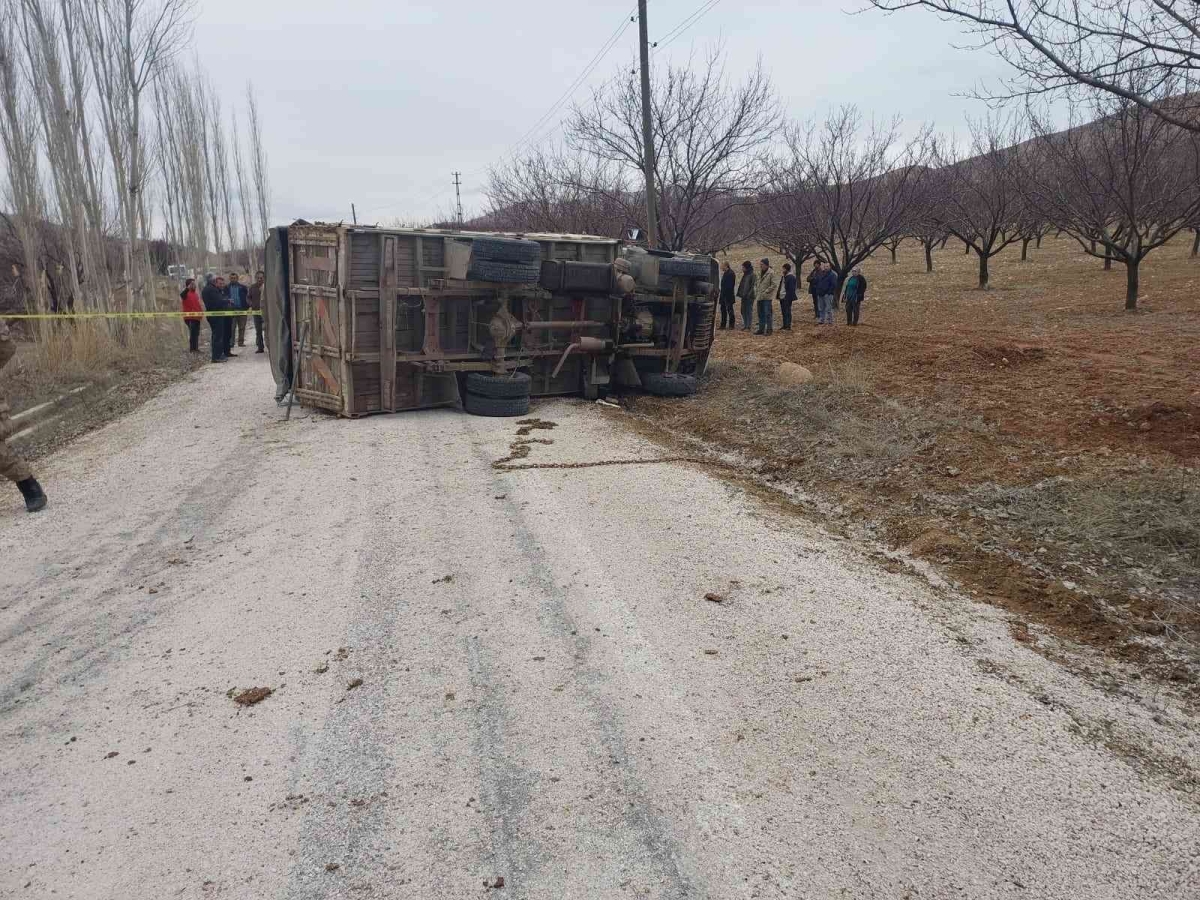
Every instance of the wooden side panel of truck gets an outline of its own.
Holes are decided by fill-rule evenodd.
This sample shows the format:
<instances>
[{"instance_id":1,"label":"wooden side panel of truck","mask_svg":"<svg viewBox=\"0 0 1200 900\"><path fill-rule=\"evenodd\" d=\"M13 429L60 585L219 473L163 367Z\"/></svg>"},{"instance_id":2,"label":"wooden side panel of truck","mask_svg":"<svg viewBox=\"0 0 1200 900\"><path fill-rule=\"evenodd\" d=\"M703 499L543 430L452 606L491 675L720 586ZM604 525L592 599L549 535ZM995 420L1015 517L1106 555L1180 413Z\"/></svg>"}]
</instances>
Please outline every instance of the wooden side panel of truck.
<instances>
[{"instance_id":1,"label":"wooden side panel of truck","mask_svg":"<svg viewBox=\"0 0 1200 900\"><path fill-rule=\"evenodd\" d=\"M537 284L507 284L466 278L473 240L497 235L449 231L397 230L298 223L288 227L286 245L295 396L304 405L350 416L459 404L463 372L501 373L519 370L531 374L533 396L572 395L594 396L635 372L702 372L714 335L716 263L709 279L667 278L643 293L622 294L593 285L549 290ZM592 264L581 268L594 273L613 266L625 251L620 242L607 238L567 235L506 236L539 242L542 259Z\"/></svg>"}]
</instances>

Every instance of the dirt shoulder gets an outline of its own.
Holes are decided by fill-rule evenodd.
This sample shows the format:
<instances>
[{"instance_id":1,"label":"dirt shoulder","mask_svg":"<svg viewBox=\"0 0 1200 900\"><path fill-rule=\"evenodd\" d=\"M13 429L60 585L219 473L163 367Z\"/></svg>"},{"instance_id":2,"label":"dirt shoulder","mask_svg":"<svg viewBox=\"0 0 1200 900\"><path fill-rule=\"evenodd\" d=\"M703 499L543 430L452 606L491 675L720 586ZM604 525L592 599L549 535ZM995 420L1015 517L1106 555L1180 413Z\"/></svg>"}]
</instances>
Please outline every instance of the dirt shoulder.
<instances>
[{"instance_id":1,"label":"dirt shoulder","mask_svg":"<svg viewBox=\"0 0 1200 900\"><path fill-rule=\"evenodd\" d=\"M173 323L138 323L138 331L127 336L125 343L110 339L97 328L82 329L59 325L63 332L46 341L22 340L15 359L0 374L0 401L8 403L14 416L30 411L18 425L12 445L27 459L35 461L65 444L132 411L176 381L207 363L209 353L191 354L177 324Z\"/></svg>"},{"instance_id":2,"label":"dirt shoulder","mask_svg":"<svg viewBox=\"0 0 1200 900\"><path fill-rule=\"evenodd\" d=\"M801 498L812 512L934 565L977 595L1012 612L1013 635L1031 645L1081 642L1200 699L1200 428L1200 303L1194 289L1200 266L1182 240L1143 265L1144 308L1134 316L1122 312L1124 270L1107 271L1066 240L1049 239L1022 264L1016 247L995 261L993 291L973 289L974 260L953 244L935 255L935 272L927 275L918 246L903 246L896 266L884 254L863 268L871 284L860 327L815 328L807 296L796 307L796 330L762 338L743 332L720 332L702 394L681 404L640 397L632 406L657 430L701 440L713 451L733 453L757 479ZM789 385L780 380L780 363L799 363L815 375L807 384ZM765 255L752 248L734 255L735 261Z\"/></svg>"}]
</instances>

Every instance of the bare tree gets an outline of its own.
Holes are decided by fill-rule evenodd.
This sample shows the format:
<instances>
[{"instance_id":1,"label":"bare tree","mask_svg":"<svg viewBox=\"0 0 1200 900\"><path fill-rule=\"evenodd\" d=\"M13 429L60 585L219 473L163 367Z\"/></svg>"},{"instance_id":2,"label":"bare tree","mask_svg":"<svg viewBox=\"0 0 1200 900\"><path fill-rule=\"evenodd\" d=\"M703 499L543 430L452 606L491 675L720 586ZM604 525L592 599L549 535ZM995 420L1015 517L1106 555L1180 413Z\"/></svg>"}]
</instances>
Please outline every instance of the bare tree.
<instances>
[{"instance_id":1,"label":"bare tree","mask_svg":"<svg viewBox=\"0 0 1200 900\"><path fill-rule=\"evenodd\" d=\"M882 244L889 250L890 256L890 262L893 266L897 264L897 252L904 239L908 235L902 234L896 234L891 237Z\"/></svg>"},{"instance_id":2,"label":"bare tree","mask_svg":"<svg viewBox=\"0 0 1200 900\"><path fill-rule=\"evenodd\" d=\"M214 250L219 260L224 251L220 222L222 189L217 158L217 146L219 142L209 133L213 121L220 121L220 103L211 85L202 80L197 86L201 126L204 139L200 142L203 163L205 203L201 208L206 211Z\"/></svg>"},{"instance_id":3,"label":"bare tree","mask_svg":"<svg viewBox=\"0 0 1200 900\"><path fill-rule=\"evenodd\" d=\"M796 276L800 277L804 263L817 256L816 240L813 234L806 204L808 200L804 191L769 190L760 197L754 208L759 213L760 223L757 229L759 238L767 248L779 253L792 262Z\"/></svg>"},{"instance_id":4,"label":"bare tree","mask_svg":"<svg viewBox=\"0 0 1200 900\"><path fill-rule=\"evenodd\" d=\"M270 215L270 189L267 165L267 159L262 138L262 126L255 94L252 83L248 83L246 88L251 146L251 167L259 229L258 242L265 241L267 232L271 226Z\"/></svg>"},{"instance_id":5,"label":"bare tree","mask_svg":"<svg viewBox=\"0 0 1200 900\"><path fill-rule=\"evenodd\" d=\"M258 241L254 236L254 228L253 224L255 204L254 199L250 192L250 183L248 178L241 145L240 130L235 127L232 131L232 149L237 192L237 206L240 212L244 247L246 254L248 272L254 272Z\"/></svg>"},{"instance_id":6,"label":"bare tree","mask_svg":"<svg viewBox=\"0 0 1200 900\"><path fill-rule=\"evenodd\" d=\"M790 127L785 134L786 148L782 157L772 164L772 194L787 201L779 207L796 231L806 236L805 242L844 280L851 270L892 239L906 232L921 206L931 144L927 129L908 141L901 140L899 120L865 126L855 106L847 106L833 112L824 123Z\"/></svg>"},{"instance_id":7,"label":"bare tree","mask_svg":"<svg viewBox=\"0 0 1200 900\"><path fill-rule=\"evenodd\" d=\"M1041 238L1049 228L1049 224L1046 220L1044 212L1035 204L1027 202L1022 207L1019 225L1021 250L1020 255L1020 262L1027 262L1029 245L1036 242L1035 246L1040 247ZM1026 147L1022 151L1031 156L1036 156L1036 152L1031 148Z\"/></svg>"},{"instance_id":8,"label":"bare tree","mask_svg":"<svg viewBox=\"0 0 1200 900\"><path fill-rule=\"evenodd\" d=\"M941 163L945 171L946 185L937 219L978 256L979 267L979 288L986 290L990 281L989 260L1021 237L1024 208L1024 196L1018 173L1019 133L1015 127L1005 128L995 120L990 119L981 124L972 124L968 156L959 159L955 148L943 145Z\"/></svg>"},{"instance_id":9,"label":"bare tree","mask_svg":"<svg viewBox=\"0 0 1200 900\"><path fill-rule=\"evenodd\" d=\"M1037 165L1029 167L1025 176L1032 202L1080 244L1086 253L1106 259L1106 269L1113 259L1125 264L1127 275L1125 309L1136 310L1139 293L1139 266L1145 257L1194 223L1200 213L1200 135L1175 126L1166 118L1122 97L1096 94L1088 108L1097 120L1054 133L1041 117L1030 115L1038 146Z\"/></svg>"},{"instance_id":10,"label":"bare tree","mask_svg":"<svg viewBox=\"0 0 1200 900\"><path fill-rule=\"evenodd\" d=\"M72 305L83 298L82 285L86 283L91 289L99 284L92 255L94 249L84 205L86 187L79 150L78 123L74 116L76 105L70 95L72 87L62 53L62 25L57 8L41 0L21 0L21 34L30 81L42 130L44 152L62 231L59 237Z\"/></svg>"},{"instance_id":11,"label":"bare tree","mask_svg":"<svg viewBox=\"0 0 1200 900\"><path fill-rule=\"evenodd\" d=\"M734 233L730 223L747 219L733 216L737 207L753 202L764 181L759 156L780 129L780 108L773 87L760 62L738 85L731 84L725 73L722 53L718 47L696 64L693 60L680 67L670 65L654 73L651 104L655 152L655 178L659 199L659 235L649 235L652 244L676 250L692 247L720 249L747 237ZM590 103L574 107L565 124L568 146L587 157L618 166L633 184L644 163L639 78L632 69L595 92ZM644 191L623 191L608 195L608 201L625 205L629 220L644 224Z\"/></svg>"},{"instance_id":12,"label":"bare tree","mask_svg":"<svg viewBox=\"0 0 1200 900\"><path fill-rule=\"evenodd\" d=\"M147 142L143 129L143 101L145 92L189 34L193 0L74 0L80 29L89 54L104 131L113 168L123 220L128 303L135 304L135 266L142 270L140 290L142 303L148 307L153 299L153 278L148 251L144 245L148 217L144 195L147 178L146 152Z\"/></svg>"},{"instance_id":13,"label":"bare tree","mask_svg":"<svg viewBox=\"0 0 1200 900\"><path fill-rule=\"evenodd\" d=\"M1195 92L1200 63L1200 5L1192 0L1001 0L869 0L874 8L890 11L921 7L958 22L984 46L994 48L1016 71L1001 90L987 95L992 100L1072 91L1078 86L1102 91L1136 105L1185 130L1200 131L1200 97ZM1160 103L1174 92L1182 93L1185 101L1165 106Z\"/></svg>"},{"instance_id":14,"label":"bare tree","mask_svg":"<svg viewBox=\"0 0 1200 900\"><path fill-rule=\"evenodd\" d=\"M43 294L38 262L40 253L39 226L44 216L44 196L41 183L37 142L37 123L28 90L21 76L17 54L17 25L11 5L0 6L0 129L0 142L4 148L7 165L7 192L13 213L10 222L20 244L24 261L20 274L25 285L27 302L40 309L43 305Z\"/></svg>"},{"instance_id":15,"label":"bare tree","mask_svg":"<svg viewBox=\"0 0 1200 900\"><path fill-rule=\"evenodd\" d=\"M180 212L181 230L186 235L184 242L192 251L193 267L199 270L205 266L209 249L209 222L205 140L175 141L177 168L177 198ZM203 86L198 75L192 76L176 68L167 79L169 102L175 125L181 135L202 135L205 123Z\"/></svg>"},{"instance_id":16,"label":"bare tree","mask_svg":"<svg viewBox=\"0 0 1200 900\"><path fill-rule=\"evenodd\" d=\"M560 148L539 148L490 170L486 193L488 210L484 217L485 224L499 230L597 234L619 236L631 222L629 198L636 193L627 182L628 175L619 167L603 160L570 153Z\"/></svg>"},{"instance_id":17,"label":"bare tree","mask_svg":"<svg viewBox=\"0 0 1200 900\"><path fill-rule=\"evenodd\" d=\"M88 255L93 267L92 277L96 280L95 295L99 297L102 308L107 309L112 299L112 287L108 261L107 237L109 222L104 199L105 161L94 140L89 113L89 99L91 92L87 54L82 42L75 38L82 28L78 0L58 0L63 39L63 48L69 76L72 111L71 117L76 133L79 156L82 167L81 197L88 225L88 239L91 245Z\"/></svg>"},{"instance_id":18,"label":"bare tree","mask_svg":"<svg viewBox=\"0 0 1200 900\"><path fill-rule=\"evenodd\" d=\"M237 237L232 197L233 183L229 169L229 142L220 99L210 82L208 94L208 105L205 135L211 161L212 184L210 190L214 207L212 211L214 233L221 233L216 220L219 216L224 229L231 255L237 254Z\"/></svg>"},{"instance_id":19,"label":"bare tree","mask_svg":"<svg viewBox=\"0 0 1200 900\"><path fill-rule=\"evenodd\" d=\"M156 131L156 152L163 189L163 216L168 246L182 247L186 245L188 238L185 225L183 177L182 173L183 163L181 148L176 147L175 135L171 132L171 118L166 111L173 110L172 76L176 73L170 72L167 76L156 80L153 86L154 105L158 113L155 117ZM178 122L177 113L173 118Z\"/></svg>"}]
</instances>

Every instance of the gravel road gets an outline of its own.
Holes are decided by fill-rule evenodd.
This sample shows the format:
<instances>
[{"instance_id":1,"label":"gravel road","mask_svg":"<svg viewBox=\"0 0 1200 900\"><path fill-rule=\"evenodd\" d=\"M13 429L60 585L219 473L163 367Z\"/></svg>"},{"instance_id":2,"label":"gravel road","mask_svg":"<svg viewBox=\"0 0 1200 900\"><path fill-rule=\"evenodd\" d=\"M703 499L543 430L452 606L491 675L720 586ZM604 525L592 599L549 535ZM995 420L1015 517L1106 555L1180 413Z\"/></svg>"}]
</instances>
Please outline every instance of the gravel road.
<instances>
[{"instance_id":1,"label":"gravel road","mask_svg":"<svg viewBox=\"0 0 1200 900\"><path fill-rule=\"evenodd\" d=\"M44 515L25 516L13 491L0 500L0 889L2 897L495 898L1196 898L1200 881L1200 818L1195 724L1161 697L1076 678L1012 638L1000 613L908 574L885 571L873 554L764 504L729 482L685 463L498 472L490 464L507 453L517 425L444 410L347 422L303 412L284 424L263 357L207 368L40 465L53 505ZM533 411L558 427L534 432L527 463L646 459L664 454L594 404L550 402ZM257 686L275 691L257 706L239 707L229 692Z\"/></svg>"}]
</instances>

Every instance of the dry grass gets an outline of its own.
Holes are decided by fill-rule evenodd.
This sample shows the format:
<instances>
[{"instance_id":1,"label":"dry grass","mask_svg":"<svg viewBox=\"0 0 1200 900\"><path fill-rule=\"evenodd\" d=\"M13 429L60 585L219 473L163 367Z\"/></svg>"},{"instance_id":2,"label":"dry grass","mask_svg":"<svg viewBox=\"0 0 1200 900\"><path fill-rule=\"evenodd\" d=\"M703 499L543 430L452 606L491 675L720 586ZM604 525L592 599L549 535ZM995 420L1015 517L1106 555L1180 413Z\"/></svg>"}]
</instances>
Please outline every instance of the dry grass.
<instances>
[{"instance_id":1,"label":"dry grass","mask_svg":"<svg viewBox=\"0 0 1200 900\"><path fill-rule=\"evenodd\" d=\"M678 405L666 412L672 423L724 446L732 446L763 462L784 463L792 477L807 484L846 476L862 482L884 481L897 466L915 463L936 445L937 435L951 428L981 430L987 427L980 421L967 421L950 411L931 407L922 408L885 395L876 390L877 365L858 356L813 366L814 380L803 385L788 385L775 378L778 364L750 354L737 360L718 360L711 364L700 401Z\"/></svg>"},{"instance_id":2,"label":"dry grass","mask_svg":"<svg viewBox=\"0 0 1200 900\"><path fill-rule=\"evenodd\" d=\"M156 319L110 320L82 319L76 320L21 322L21 329L32 339L19 343L17 356L0 376L0 396L16 411L55 397L64 391L84 385L103 385L151 371L158 374L188 371L199 362L187 353L187 327L177 319ZM159 308L174 311L178 306L177 292L172 283L164 281L159 287Z\"/></svg>"},{"instance_id":3,"label":"dry grass","mask_svg":"<svg viewBox=\"0 0 1200 900\"><path fill-rule=\"evenodd\" d=\"M26 374L27 381L39 393L44 389L55 389L107 378L115 372L129 372L159 364L162 346L167 342L179 340L179 325L148 320L127 325L113 326L102 320L82 320L68 323L53 323L52 327L41 329L37 337L20 356L20 367Z\"/></svg>"}]
</instances>

